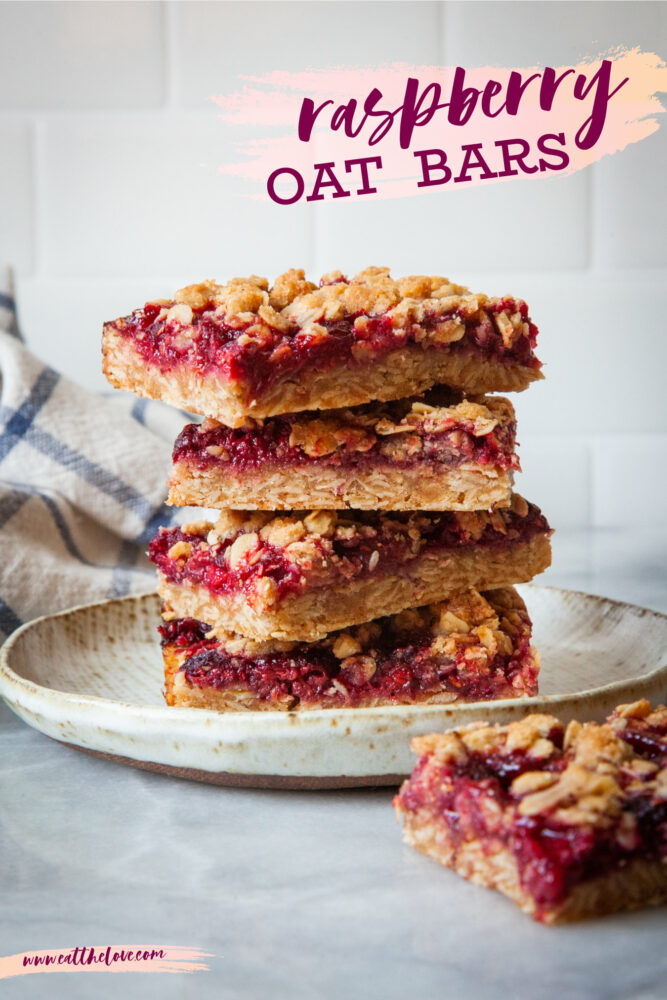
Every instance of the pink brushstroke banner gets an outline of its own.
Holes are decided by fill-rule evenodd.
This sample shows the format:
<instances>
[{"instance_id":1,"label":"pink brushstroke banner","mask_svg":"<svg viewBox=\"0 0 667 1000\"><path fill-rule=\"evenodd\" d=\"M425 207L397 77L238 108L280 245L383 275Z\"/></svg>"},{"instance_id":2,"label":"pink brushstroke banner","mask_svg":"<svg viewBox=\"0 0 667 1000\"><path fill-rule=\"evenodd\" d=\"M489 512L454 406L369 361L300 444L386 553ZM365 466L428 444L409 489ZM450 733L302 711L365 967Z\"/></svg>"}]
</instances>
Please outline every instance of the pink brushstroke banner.
<instances>
[{"instance_id":1,"label":"pink brushstroke banner","mask_svg":"<svg viewBox=\"0 0 667 1000\"><path fill-rule=\"evenodd\" d=\"M188 973L199 971L208 971L209 966L202 960L213 955L199 949L178 946L130 945L114 945L110 946L79 946L67 949L26 952L0 958L0 979L39 973L68 972L121 972Z\"/></svg>"},{"instance_id":2,"label":"pink brushstroke banner","mask_svg":"<svg viewBox=\"0 0 667 1000\"><path fill-rule=\"evenodd\" d=\"M463 68L394 64L373 69L334 68L295 73L274 72L258 77L241 77L245 85L234 93L212 97L227 123L284 132L234 143L239 159L221 165L218 171L253 182L251 196L283 203L369 196L392 198L523 177L573 173L650 135L660 127L656 116L665 111L656 94L667 91L667 66L657 55L634 49L620 49L573 66L516 68L491 67Z\"/></svg>"}]
</instances>

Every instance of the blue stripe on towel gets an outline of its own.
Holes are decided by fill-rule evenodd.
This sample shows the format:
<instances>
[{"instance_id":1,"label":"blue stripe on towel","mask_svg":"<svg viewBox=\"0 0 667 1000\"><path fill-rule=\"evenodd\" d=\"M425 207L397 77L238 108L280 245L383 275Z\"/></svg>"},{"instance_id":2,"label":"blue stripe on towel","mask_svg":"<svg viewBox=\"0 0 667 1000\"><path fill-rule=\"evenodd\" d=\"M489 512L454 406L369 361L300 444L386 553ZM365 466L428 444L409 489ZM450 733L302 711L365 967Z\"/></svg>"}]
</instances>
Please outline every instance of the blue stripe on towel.
<instances>
[{"instance_id":1,"label":"blue stripe on towel","mask_svg":"<svg viewBox=\"0 0 667 1000\"><path fill-rule=\"evenodd\" d=\"M0 630L8 635L14 631L24 623L22 621L8 604L0 597Z\"/></svg>"},{"instance_id":2,"label":"blue stripe on towel","mask_svg":"<svg viewBox=\"0 0 667 1000\"><path fill-rule=\"evenodd\" d=\"M12 482L7 485L16 491L13 499L20 499L24 502L32 495L42 500L51 515L59 535L68 553L80 562L88 566L98 568L108 568L102 564L92 562L85 557L77 547L65 518L52 496L45 492L29 484ZM0 524L2 521L2 501L0 501ZM19 503L19 507L23 504Z\"/></svg>"},{"instance_id":3,"label":"blue stripe on towel","mask_svg":"<svg viewBox=\"0 0 667 1000\"><path fill-rule=\"evenodd\" d=\"M130 567L143 574L152 574L152 570L142 567L133 567L140 549L135 541L127 540L123 541L117 564L98 563L92 562L85 557L77 547L66 519L51 495L29 484L25 484L12 482L8 484L15 492L7 497L0 499L0 527L2 523L3 507L6 503L8 510L12 507L7 501L12 500L17 511L31 495L40 498L47 508L54 522L59 535L69 554L82 563L93 568L115 570ZM128 577L128 586L130 581Z\"/></svg>"},{"instance_id":4,"label":"blue stripe on towel","mask_svg":"<svg viewBox=\"0 0 667 1000\"><path fill-rule=\"evenodd\" d=\"M161 503L154 511L144 526L134 540L139 544L148 544L156 533L159 527L167 527L171 525L177 514L177 511L168 507L165 503Z\"/></svg>"},{"instance_id":5,"label":"blue stripe on towel","mask_svg":"<svg viewBox=\"0 0 667 1000\"><path fill-rule=\"evenodd\" d=\"M148 400L145 398L138 398L134 403L131 410L131 416L143 426L146 426L145 421L146 410L148 405Z\"/></svg>"},{"instance_id":6,"label":"blue stripe on towel","mask_svg":"<svg viewBox=\"0 0 667 1000\"><path fill-rule=\"evenodd\" d=\"M15 314L16 312L16 304L14 299L8 294L0 291L0 308L3 308Z\"/></svg>"},{"instance_id":7,"label":"blue stripe on towel","mask_svg":"<svg viewBox=\"0 0 667 1000\"><path fill-rule=\"evenodd\" d=\"M7 420L0 442L0 460L1 462L29 431L34 420L52 394L60 378L58 373L47 366L42 371L36 380L31 391L28 396L18 409Z\"/></svg>"},{"instance_id":8,"label":"blue stripe on towel","mask_svg":"<svg viewBox=\"0 0 667 1000\"><path fill-rule=\"evenodd\" d=\"M99 490L135 512L141 519L147 519L152 516L153 507L150 501L116 475L57 439L40 428L32 427L27 431L26 438L29 444L64 467L69 469Z\"/></svg>"},{"instance_id":9,"label":"blue stripe on towel","mask_svg":"<svg viewBox=\"0 0 667 1000\"><path fill-rule=\"evenodd\" d=\"M7 492L6 495L0 498L0 529L19 511L29 498L29 494L14 487L11 492Z\"/></svg>"},{"instance_id":10,"label":"blue stripe on towel","mask_svg":"<svg viewBox=\"0 0 667 1000\"><path fill-rule=\"evenodd\" d=\"M110 587L107 593L108 598L117 598L125 596L129 593L131 587L132 579L130 570L135 568L135 564L139 553L137 545L131 541L124 540L119 551L117 564L114 570Z\"/></svg>"},{"instance_id":11,"label":"blue stripe on towel","mask_svg":"<svg viewBox=\"0 0 667 1000\"><path fill-rule=\"evenodd\" d=\"M53 499L43 492L36 489L32 491L35 495L39 496L49 511L62 541L69 554L85 565L92 567L98 567L100 564L92 562L85 557L78 548L74 540L69 527L62 513Z\"/></svg>"}]
</instances>

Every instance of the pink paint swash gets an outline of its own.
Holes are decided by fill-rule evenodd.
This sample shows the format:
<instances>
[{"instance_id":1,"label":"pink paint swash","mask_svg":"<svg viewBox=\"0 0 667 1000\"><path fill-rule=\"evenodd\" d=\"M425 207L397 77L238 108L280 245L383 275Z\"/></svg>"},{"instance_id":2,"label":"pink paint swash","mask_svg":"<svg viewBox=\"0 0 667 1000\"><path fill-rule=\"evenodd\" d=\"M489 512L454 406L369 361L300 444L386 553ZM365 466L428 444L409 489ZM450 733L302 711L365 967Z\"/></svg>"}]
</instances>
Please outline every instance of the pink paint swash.
<instances>
[{"instance_id":1,"label":"pink paint swash","mask_svg":"<svg viewBox=\"0 0 667 1000\"><path fill-rule=\"evenodd\" d=\"M521 177L553 176L553 170L568 175L651 135L659 126L657 116L665 110L656 95L667 90L667 66L657 55L634 49L620 49L570 67L513 69L500 67L461 68L396 64L374 68L334 68L295 73L274 72L258 77L241 77L245 85L233 94L213 96L225 123L282 129L277 135L234 143L239 160L219 166L218 171L254 182L251 197L268 199L267 183L274 171L285 171L275 179L275 192L286 191L284 205L294 191L296 171L304 180L304 199L406 196ZM381 165L370 163L364 179L359 157L381 157ZM307 101L313 101L314 125L303 108ZM409 105L406 86L410 79L417 82ZM331 165L330 170L317 169L322 163Z\"/></svg>"},{"instance_id":2,"label":"pink paint swash","mask_svg":"<svg viewBox=\"0 0 667 1000\"><path fill-rule=\"evenodd\" d=\"M208 971L209 967L203 960L213 955L200 949L177 946L131 945L112 945L108 946L79 946L67 949L26 952L0 958L0 979L39 973L68 972L136 972L167 973L189 973L197 971Z\"/></svg>"}]
</instances>

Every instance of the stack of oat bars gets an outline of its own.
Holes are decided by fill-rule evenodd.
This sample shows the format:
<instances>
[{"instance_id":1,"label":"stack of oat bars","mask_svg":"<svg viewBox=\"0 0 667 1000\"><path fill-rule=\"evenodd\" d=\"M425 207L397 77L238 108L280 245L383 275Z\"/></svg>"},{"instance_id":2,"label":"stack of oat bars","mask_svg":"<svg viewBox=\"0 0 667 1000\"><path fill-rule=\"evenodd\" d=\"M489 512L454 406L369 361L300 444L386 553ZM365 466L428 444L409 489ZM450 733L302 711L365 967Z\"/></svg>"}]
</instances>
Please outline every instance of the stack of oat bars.
<instances>
[{"instance_id":1,"label":"stack of oat bars","mask_svg":"<svg viewBox=\"0 0 667 1000\"><path fill-rule=\"evenodd\" d=\"M529 580L550 565L550 528L539 509L511 491L516 468L514 408L508 399L486 393L523 390L542 375L534 350L537 331L522 300L474 294L442 277L414 276L393 280L387 268L369 268L350 280L334 271L313 285L300 270L287 271L271 285L257 277L193 285L104 326L104 373L114 386L171 403L205 418L185 427L175 443L169 502L217 511L217 518L161 529L149 547L164 604L161 630L168 704L224 710L292 710L485 700L535 695L540 661L531 644L531 621L514 584Z\"/></svg>"}]
</instances>

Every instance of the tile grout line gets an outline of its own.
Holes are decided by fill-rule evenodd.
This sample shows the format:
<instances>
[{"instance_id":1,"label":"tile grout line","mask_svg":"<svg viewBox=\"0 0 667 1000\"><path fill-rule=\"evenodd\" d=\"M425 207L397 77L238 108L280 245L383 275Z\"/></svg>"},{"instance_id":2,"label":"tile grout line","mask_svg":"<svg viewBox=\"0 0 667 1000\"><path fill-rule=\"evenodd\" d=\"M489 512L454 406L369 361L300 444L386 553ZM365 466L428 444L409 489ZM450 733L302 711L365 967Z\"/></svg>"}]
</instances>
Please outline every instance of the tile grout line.
<instances>
[{"instance_id":1,"label":"tile grout line","mask_svg":"<svg viewBox=\"0 0 667 1000\"><path fill-rule=\"evenodd\" d=\"M44 279L44 228L42 222L46 197L45 189L46 185L45 167L46 155L46 122L38 115L33 118L32 126L33 132L33 204L34 250L33 277Z\"/></svg>"},{"instance_id":2,"label":"tile grout line","mask_svg":"<svg viewBox=\"0 0 667 1000\"><path fill-rule=\"evenodd\" d=\"M447 39L448 3L444 0L439 0L438 9L438 25L437 23L438 51L439 63L443 66L447 65L448 42Z\"/></svg>"},{"instance_id":3,"label":"tile grout line","mask_svg":"<svg viewBox=\"0 0 667 1000\"><path fill-rule=\"evenodd\" d=\"M446 4L445 0L439 0L436 7L436 31L438 60L438 64L444 66L446 62L445 52L446 48L445 37L446 15Z\"/></svg>"},{"instance_id":4,"label":"tile grout line","mask_svg":"<svg viewBox=\"0 0 667 1000\"><path fill-rule=\"evenodd\" d=\"M588 188L587 237L587 246L588 272L596 275L600 273L599 264L599 257L597 251L596 222L598 214L598 197L599 174L596 163L592 163L588 169L587 184Z\"/></svg>"},{"instance_id":5,"label":"tile grout line","mask_svg":"<svg viewBox=\"0 0 667 1000\"><path fill-rule=\"evenodd\" d=\"M585 520L585 526L587 530L597 527L595 511L596 506L594 493L595 477L594 464L596 461L596 451L593 438L587 435L585 439L586 459L586 482L587 506Z\"/></svg>"},{"instance_id":6,"label":"tile grout line","mask_svg":"<svg viewBox=\"0 0 667 1000\"><path fill-rule=\"evenodd\" d=\"M168 0L164 7L163 31L164 87L164 102L163 107L164 111L174 110L176 106L177 78L177 61L175 57L176 51L176 12L174 0Z\"/></svg>"}]
</instances>

